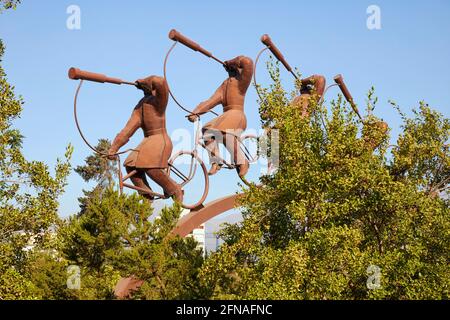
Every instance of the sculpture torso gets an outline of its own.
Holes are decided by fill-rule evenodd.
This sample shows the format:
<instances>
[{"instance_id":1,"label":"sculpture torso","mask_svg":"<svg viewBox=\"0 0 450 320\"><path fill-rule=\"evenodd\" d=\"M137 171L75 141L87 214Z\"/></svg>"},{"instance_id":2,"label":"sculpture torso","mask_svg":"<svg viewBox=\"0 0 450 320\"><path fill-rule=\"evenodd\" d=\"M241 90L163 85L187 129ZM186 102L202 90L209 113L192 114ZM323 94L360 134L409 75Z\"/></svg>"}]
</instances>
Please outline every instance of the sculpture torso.
<instances>
[{"instance_id":1,"label":"sculpture torso","mask_svg":"<svg viewBox=\"0 0 450 320\"><path fill-rule=\"evenodd\" d=\"M141 127L143 131L145 136L151 135L155 130L160 129L164 129L164 131L166 127L165 110L166 112L167 103L162 102L154 96L146 96L139 102L138 107L141 108L140 117Z\"/></svg>"},{"instance_id":2,"label":"sculpture torso","mask_svg":"<svg viewBox=\"0 0 450 320\"><path fill-rule=\"evenodd\" d=\"M249 86L251 82L251 78L253 73L253 64L251 60L247 59L242 63L242 67L240 71L231 76L223 82L222 87L223 95L222 104L225 107L230 107L230 109L238 109L243 110L244 107L245 95Z\"/></svg>"},{"instance_id":3,"label":"sculpture torso","mask_svg":"<svg viewBox=\"0 0 450 320\"><path fill-rule=\"evenodd\" d=\"M222 103L224 107L229 106L233 109L234 108L239 106L243 109L245 99L245 95L248 87L248 85L242 84L243 80L235 77L231 77L224 81L222 86L223 94L223 101ZM242 91L242 87L247 87L246 89Z\"/></svg>"},{"instance_id":4,"label":"sculpture torso","mask_svg":"<svg viewBox=\"0 0 450 320\"><path fill-rule=\"evenodd\" d=\"M128 122L114 140L109 153L114 153L129 140L132 135L140 128L143 130L145 138L146 137L157 135L162 135L168 144L169 140L166 129L165 113L168 101L168 89L166 81L161 77L153 76L142 80L142 83L146 84L151 90L144 91L145 95L138 103L134 109ZM144 150L142 150L141 154L145 154Z\"/></svg>"}]
</instances>

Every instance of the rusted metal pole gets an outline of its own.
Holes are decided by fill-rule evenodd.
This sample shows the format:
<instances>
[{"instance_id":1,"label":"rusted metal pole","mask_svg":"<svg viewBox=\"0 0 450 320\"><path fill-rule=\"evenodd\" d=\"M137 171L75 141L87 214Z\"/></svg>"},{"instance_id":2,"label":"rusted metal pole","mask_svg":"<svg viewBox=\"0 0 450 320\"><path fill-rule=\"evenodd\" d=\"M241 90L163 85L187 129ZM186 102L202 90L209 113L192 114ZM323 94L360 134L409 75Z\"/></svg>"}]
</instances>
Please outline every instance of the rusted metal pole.
<instances>
[{"instance_id":1,"label":"rusted metal pole","mask_svg":"<svg viewBox=\"0 0 450 320\"><path fill-rule=\"evenodd\" d=\"M261 38L261 42L269 48L269 49L272 53L284 66L297 80L299 80L297 76L293 71L291 67L284 57L280 50L277 48L268 34L264 34Z\"/></svg>"},{"instance_id":2,"label":"rusted metal pole","mask_svg":"<svg viewBox=\"0 0 450 320\"><path fill-rule=\"evenodd\" d=\"M202 47L197 43L183 35L181 33L174 29L172 29L169 33L169 37L171 40L179 42L183 44L189 48L195 51L197 51L203 54L208 57L213 59L223 65L224 65L224 62L214 56L213 55L213 54Z\"/></svg>"},{"instance_id":3,"label":"rusted metal pole","mask_svg":"<svg viewBox=\"0 0 450 320\"><path fill-rule=\"evenodd\" d=\"M355 113L357 114L360 120L362 120L362 116L361 116L357 107L355 103L354 102L353 98L348 89L341 74L339 74L334 77L334 80L341 90L345 98L350 104Z\"/></svg>"},{"instance_id":4,"label":"rusted metal pole","mask_svg":"<svg viewBox=\"0 0 450 320\"><path fill-rule=\"evenodd\" d=\"M84 80L102 83L108 83L117 84L119 85L124 84L136 86L136 83L122 80L123 79L109 77L103 74L95 73L87 71L82 70L73 67L69 69L68 74L69 78L75 80Z\"/></svg>"}]
</instances>

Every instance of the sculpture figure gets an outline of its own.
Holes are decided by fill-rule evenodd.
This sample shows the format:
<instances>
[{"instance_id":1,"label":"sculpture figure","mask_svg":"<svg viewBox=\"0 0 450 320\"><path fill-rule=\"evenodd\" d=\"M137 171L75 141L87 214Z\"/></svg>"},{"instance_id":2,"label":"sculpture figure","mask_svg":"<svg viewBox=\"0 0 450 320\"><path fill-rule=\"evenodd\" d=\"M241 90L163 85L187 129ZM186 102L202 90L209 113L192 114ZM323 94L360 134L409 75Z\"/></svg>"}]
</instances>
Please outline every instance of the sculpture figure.
<instances>
[{"instance_id":1,"label":"sculpture figure","mask_svg":"<svg viewBox=\"0 0 450 320\"><path fill-rule=\"evenodd\" d=\"M246 117L244 111L244 105L245 95L252 79L253 71L253 62L250 58L243 56L239 56L235 58L224 62L224 66L229 76L209 99L200 103L193 111L191 115L188 117L189 121L194 122L197 116L207 112L221 103L223 107L223 114L209 122L202 129L206 147L210 156L211 168L208 175L213 175L219 171L222 165L220 158L218 143L223 143L230 153L235 164L238 173L241 177L245 176L248 171L249 163L240 149L238 140L242 132L246 129L247 123Z\"/></svg>"},{"instance_id":2,"label":"sculpture figure","mask_svg":"<svg viewBox=\"0 0 450 320\"><path fill-rule=\"evenodd\" d=\"M310 112L309 108L310 102L314 101L318 103L322 97L324 93L326 85L326 80L324 76L320 75L313 75L301 80L300 95L295 98L292 102L292 104L298 107L302 111L302 116L306 117L309 116Z\"/></svg>"},{"instance_id":3,"label":"sculpture figure","mask_svg":"<svg viewBox=\"0 0 450 320\"><path fill-rule=\"evenodd\" d=\"M152 76L136 81L136 86L143 91L144 96L138 103L134 109L130 118L125 126L115 138L108 153L110 154L109 159L115 159L114 155L121 147L127 143L132 135L141 127L144 134L144 138L140 144L130 154L124 162L124 165L128 173L136 171L130 178L134 185L140 188L139 193L148 199L153 201L153 197L149 192L153 192L147 181L146 175L162 187L166 196L171 196L177 201L181 203L183 199L183 194L180 186L174 181L170 177L167 171L168 165L168 161L172 152L172 142L166 131L166 121L165 114L169 96L167 83L164 78L156 76Z\"/></svg>"}]
</instances>

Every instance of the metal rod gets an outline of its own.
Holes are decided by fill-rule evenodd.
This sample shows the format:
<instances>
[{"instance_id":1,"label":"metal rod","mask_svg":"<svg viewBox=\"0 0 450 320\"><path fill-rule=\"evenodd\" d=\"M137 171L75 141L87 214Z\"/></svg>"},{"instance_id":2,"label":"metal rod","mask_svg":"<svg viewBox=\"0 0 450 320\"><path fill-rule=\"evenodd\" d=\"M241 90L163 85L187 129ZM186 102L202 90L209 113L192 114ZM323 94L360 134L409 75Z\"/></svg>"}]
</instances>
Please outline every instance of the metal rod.
<instances>
[{"instance_id":1,"label":"metal rod","mask_svg":"<svg viewBox=\"0 0 450 320\"><path fill-rule=\"evenodd\" d=\"M211 58L220 63L224 66L224 62L223 62L212 55L213 54L199 45L199 44L188 38L173 28L169 33L169 37L171 40L179 42L191 49L199 52L206 56Z\"/></svg>"},{"instance_id":2,"label":"metal rod","mask_svg":"<svg viewBox=\"0 0 450 320\"><path fill-rule=\"evenodd\" d=\"M225 65L225 63L219 59L213 56L211 56L211 58L223 65Z\"/></svg>"},{"instance_id":3,"label":"metal rod","mask_svg":"<svg viewBox=\"0 0 450 320\"><path fill-rule=\"evenodd\" d=\"M135 175L137 172L137 170L134 170L128 174L124 177L123 176L122 181L126 181L127 180L131 177Z\"/></svg>"},{"instance_id":4,"label":"metal rod","mask_svg":"<svg viewBox=\"0 0 450 320\"><path fill-rule=\"evenodd\" d=\"M190 180L187 178L189 177L187 177L178 169L174 166L171 166L171 169L174 173L175 174L181 179L184 181Z\"/></svg>"},{"instance_id":5,"label":"metal rod","mask_svg":"<svg viewBox=\"0 0 450 320\"><path fill-rule=\"evenodd\" d=\"M291 70L290 72L294 77L295 79L300 81L300 79L298 77L294 72L294 71Z\"/></svg>"}]
</instances>

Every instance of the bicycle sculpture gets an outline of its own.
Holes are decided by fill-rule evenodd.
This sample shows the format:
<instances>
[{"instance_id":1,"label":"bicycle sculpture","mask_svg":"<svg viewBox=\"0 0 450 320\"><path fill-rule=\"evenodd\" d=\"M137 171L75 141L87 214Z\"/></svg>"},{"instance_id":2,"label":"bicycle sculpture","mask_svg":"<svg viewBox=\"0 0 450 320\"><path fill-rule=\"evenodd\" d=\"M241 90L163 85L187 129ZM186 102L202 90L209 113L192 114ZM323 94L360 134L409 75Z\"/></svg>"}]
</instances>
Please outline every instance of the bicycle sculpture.
<instances>
[{"instance_id":1,"label":"bicycle sculpture","mask_svg":"<svg viewBox=\"0 0 450 320\"><path fill-rule=\"evenodd\" d=\"M209 176L216 174L222 168L236 170L241 180L247 185L251 184L246 177L250 165L258 160L258 152L252 154L247 146L258 142L258 137L250 134L242 134L246 127L246 118L244 112L245 95L252 79L261 103L267 103L262 99L256 80L257 64L263 52L269 49L274 56L298 82L300 94L290 103L300 108L304 117L310 114L309 105L312 101L321 105L327 92L332 86L338 86L346 100L364 125L368 124L361 115L341 75L334 76L334 84L327 86L325 78L319 74L302 79L298 77L267 33L260 38L265 47L257 54L254 65L250 58L242 56L226 61L222 61L195 42L175 30L170 30L169 37L174 42L166 54L163 65L164 77L152 76L131 82L109 77L105 75L71 68L68 74L70 79L80 80L74 98L74 118L79 134L88 147L102 156L117 160L119 176L119 189L122 194L124 187L135 190L150 201L172 197L185 208L191 210L189 214L180 219L170 234L185 236L195 228L213 217L234 207L240 194L234 194L203 205L209 190ZM123 129L116 137L107 153L99 151L89 143L80 127L77 112L77 103L80 91L84 81L132 86L143 91L144 96L135 107L129 120ZM220 63L228 74L227 78L210 98L191 110L182 105L173 93L168 82L167 67L170 55L178 42ZM195 138L193 149L179 151L172 155L172 143L167 133L165 113L170 96L185 113L188 120L194 123ZM118 297L125 297L130 291L140 286L142 281L132 278L121 279L116 292ZM140 127L144 133L144 139L137 147L120 151L120 149ZM207 151L210 157L211 168L208 172L204 163L199 155L199 146ZM220 156L218 144L222 142L231 155L230 163ZM201 128L200 117L207 113L212 113L217 117ZM164 193L158 193L152 190L147 180L146 175L162 187ZM186 197L186 191L191 189L200 189L200 197ZM124 163L127 173L123 176L120 155L130 153ZM200 171L202 187L192 183L197 171ZM386 132L389 128L385 122L379 121L374 124ZM221 116L211 109L220 104L224 107Z\"/></svg>"},{"instance_id":2,"label":"bicycle sculpture","mask_svg":"<svg viewBox=\"0 0 450 320\"><path fill-rule=\"evenodd\" d=\"M223 62L198 44L174 29L169 32L169 38L175 42L167 53L164 62L164 76L167 81L167 66L170 55L175 46L180 43L193 50L199 52L221 64L228 73L228 77L210 99L201 103L192 112L183 106L175 96L169 86L169 92L176 104L183 110L188 113L188 120L197 124L196 134L200 139L196 139L196 146L199 145L207 150L210 156L211 168L207 175L215 175L221 168L237 170L240 178L247 186L251 183L245 178L249 165L258 161L258 153L252 154L247 146L256 144L258 139L255 135L249 134L241 135L246 127L246 120L244 112L244 104L245 94L251 81L253 69L251 59L241 56L231 60ZM232 161L228 162L219 155L218 141L224 144L232 156ZM199 124L200 116L209 112L214 114L217 118L207 123L200 131ZM223 104L223 114L219 115L211 109L220 104Z\"/></svg>"},{"instance_id":3,"label":"bicycle sculpture","mask_svg":"<svg viewBox=\"0 0 450 320\"><path fill-rule=\"evenodd\" d=\"M149 200L166 199L173 197L180 202L183 208L190 209L200 208L208 195L209 187L209 176L204 163L199 156L198 146L207 149L212 155L215 163L220 163L221 167L228 169L239 169L242 162L247 165L255 163L259 155L251 153L247 144L257 144L257 136L249 134L241 135L241 131L232 136L232 144L229 148L234 156L231 163L220 157L217 150L211 151L211 134L205 130L201 133L200 122L200 115L206 112L218 114L211 110L193 112L182 106L174 96L167 82L167 64L170 53L178 42L194 50L199 51L219 62L232 72L236 72L232 64L228 66L191 40L173 29L169 34L169 38L176 42L169 50L164 61L164 78L154 76L132 82L74 68L69 69L69 79L80 80L75 94L74 103L74 117L77 128L84 142L95 152L110 159L116 159L118 164L119 180L119 189L122 194L124 186L137 191ZM83 133L80 126L77 113L77 101L84 80L101 83L122 84L134 86L144 92L144 96L135 108L126 126L116 137L108 153L101 152L91 145ZM169 159L172 149L172 143L165 130L165 112L169 95L188 115L189 120L194 122L195 130L194 149L179 151ZM202 176L203 183L200 198L187 202L184 196L187 186L194 178L198 170ZM138 128L142 128L144 132L144 139L137 148L118 151L125 144ZM235 129L227 123L212 134L213 139L220 136L228 136L227 129ZM152 190L146 179L146 175L162 187L165 193L158 193ZM131 152L124 163L127 173L123 176L120 155ZM245 177L245 172L240 171L239 176L244 183L250 184ZM131 180L133 184L129 184L126 180ZM177 164L188 164L183 167ZM223 141L228 142L226 137Z\"/></svg>"}]
</instances>

